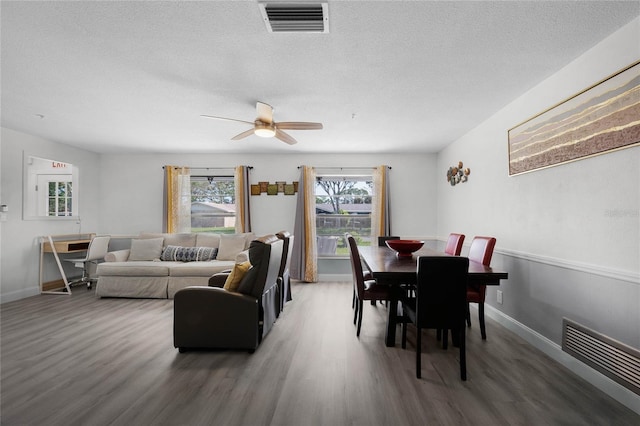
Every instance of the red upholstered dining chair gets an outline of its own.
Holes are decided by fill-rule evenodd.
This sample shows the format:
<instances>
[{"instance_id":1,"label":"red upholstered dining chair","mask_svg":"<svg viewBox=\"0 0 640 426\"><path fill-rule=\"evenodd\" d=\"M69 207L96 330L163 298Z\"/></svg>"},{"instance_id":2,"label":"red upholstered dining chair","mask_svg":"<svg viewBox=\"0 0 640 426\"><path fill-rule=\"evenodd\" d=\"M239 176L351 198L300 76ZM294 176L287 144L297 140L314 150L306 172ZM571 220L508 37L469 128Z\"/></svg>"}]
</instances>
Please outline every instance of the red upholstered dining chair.
<instances>
[{"instance_id":1,"label":"red upholstered dining chair","mask_svg":"<svg viewBox=\"0 0 640 426\"><path fill-rule=\"evenodd\" d=\"M379 284L374 280L365 280L363 272L362 263L357 245L355 240L350 234L344 234L349 246L350 257L354 286L354 303L355 305L354 320L355 325L357 320L357 337L360 334L363 311L363 302L366 300L374 301L381 300L386 301L390 300L391 291L389 286Z\"/></svg>"},{"instance_id":2,"label":"red upholstered dining chair","mask_svg":"<svg viewBox=\"0 0 640 426\"><path fill-rule=\"evenodd\" d=\"M473 283L469 283L467 287L467 301L466 314L467 326L471 326L469 303L478 303L478 313L482 339L486 341L486 335L484 315L484 305L486 289L486 285L477 284ZM468 256L469 260L480 263L489 267L494 249L496 243L496 239L492 237L476 236L472 241Z\"/></svg>"},{"instance_id":3,"label":"red upholstered dining chair","mask_svg":"<svg viewBox=\"0 0 640 426\"><path fill-rule=\"evenodd\" d=\"M463 234L451 233L448 238L447 243L445 247L445 253L456 256L460 255L465 237Z\"/></svg>"}]
</instances>

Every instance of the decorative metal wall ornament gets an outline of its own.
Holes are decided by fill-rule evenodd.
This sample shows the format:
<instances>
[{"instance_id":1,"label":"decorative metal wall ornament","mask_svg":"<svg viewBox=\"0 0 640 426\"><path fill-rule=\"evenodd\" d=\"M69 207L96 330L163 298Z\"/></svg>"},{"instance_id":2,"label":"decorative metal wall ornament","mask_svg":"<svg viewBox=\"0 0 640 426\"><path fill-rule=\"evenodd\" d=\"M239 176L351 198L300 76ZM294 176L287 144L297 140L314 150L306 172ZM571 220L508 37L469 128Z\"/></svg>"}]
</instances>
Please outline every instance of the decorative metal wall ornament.
<instances>
[{"instance_id":1,"label":"decorative metal wall ornament","mask_svg":"<svg viewBox=\"0 0 640 426\"><path fill-rule=\"evenodd\" d=\"M447 182L449 182L451 186L455 186L456 184L463 183L467 182L470 174L470 168L463 168L463 163L464 162L460 161L457 166L453 166L448 168L447 175Z\"/></svg>"}]
</instances>

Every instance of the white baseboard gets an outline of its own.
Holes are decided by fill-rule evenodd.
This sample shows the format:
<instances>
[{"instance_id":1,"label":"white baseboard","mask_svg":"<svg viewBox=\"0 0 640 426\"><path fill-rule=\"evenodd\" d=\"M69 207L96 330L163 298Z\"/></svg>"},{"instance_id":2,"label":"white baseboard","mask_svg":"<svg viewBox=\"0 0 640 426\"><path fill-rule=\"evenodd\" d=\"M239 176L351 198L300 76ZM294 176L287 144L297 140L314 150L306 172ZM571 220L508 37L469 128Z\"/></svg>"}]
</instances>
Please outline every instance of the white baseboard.
<instances>
[{"instance_id":1,"label":"white baseboard","mask_svg":"<svg viewBox=\"0 0 640 426\"><path fill-rule=\"evenodd\" d=\"M23 289L19 290L0 294L0 304L9 302L33 296L38 295L40 292L38 287L31 287L33 288Z\"/></svg>"},{"instance_id":2,"label":"white baseboard","mask_svg":"<svg viewBox=\"0 0 640 426\"><path fill-rule=\"evenodd\" d=\"M640 415L640 396L605 376L573 357L562 351L561 346L548 339L534 330L506 315L502 312L489 305L485 304L485 314L509 330L513 332L557 362L567 368L572 372L593 385L611 397Z\"/></svg>"},{"instance_id":3,"label":"white baseboard","mask_svg":"<svg viewBox=\"0 0 640 426\"><path fill-rule=\"evenodd\" d=\"M351 282L353 278L351 274L319 274L318 279L320 281L334 281L343 282L341 281Z\"/></svg>"}]
</instances>

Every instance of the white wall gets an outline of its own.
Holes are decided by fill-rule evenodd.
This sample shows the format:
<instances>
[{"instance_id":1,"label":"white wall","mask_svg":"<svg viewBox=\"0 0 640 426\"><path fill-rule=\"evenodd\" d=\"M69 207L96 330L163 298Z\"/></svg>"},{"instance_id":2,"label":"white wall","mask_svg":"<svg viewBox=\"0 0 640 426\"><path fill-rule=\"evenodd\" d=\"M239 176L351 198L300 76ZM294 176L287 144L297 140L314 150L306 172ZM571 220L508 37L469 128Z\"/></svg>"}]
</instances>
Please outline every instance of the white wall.
<instances>
[{"instance_id":1,"label":"white wall","mask_svg":"<svg viewBox=\"0 0 640 426\"><path fill-rule=\"evenodd\" d=\"M513 319L556 343L560 343L562 317L566 316L635 347L640 347L640 277L640 188L640 146L513 177L508 177L507 130L517 124L584 89L640 59L640 18L638 18L505 107L491 118L442 151L438 157L438 169L443 176L448 167L462 160L472 171L468 183L450 187L443 178L438 180L438 235L444 236L451 232L465 232L469 243L474 235L493 235L498 239L494 264L508 270L510 277L500 288L504 293L504 305L496 305L495 288L488 294L488 303Z\"/></svg>"},{"instance_id":2,"label":"white wall","mask_svg":"<svg viewBox=\"0 0 640 426\"><path fill-rule=\"evenodd\" d=\"M332 167L366 167L384 164L391 166L390 182L394 209L392 213L392 231L401 235L434 236L436 223L434 206L435 198L435 155L369 155L365 154L351 155L226 155L208 154L148 155L101 155L101 186L100 209L103 213L100 224L105 233L128 234L144 231L162 231L163 164L196 167L231 167L239 165L253 166L250 176L250 183L284 181L291 182L300 180L298 166L305 165ZM262 194L250 197L252 229L256 234L272 233L285 229L293 232L296 201L296 196Z\"/></svg>"},{"instance_id":3,"label":"white wall","mask_svg":"<svg viewBox=\"0 0 640 426\"><path fill-rule=\"evenodd\" d=\"M394 209L392 213L392 231L400 235L431 237L436 234L435 199L436 155L248 155L182 154L99 155L2 128L2 150L1 203L9 205L10 211L5 222L0 222L1 231L0 296L3 302L38 294L39 258L38 237L45 235L70 234L82 231L111 234L136 234L142 231L162 231L163 191L163 165L182 165L194 167L231 167L242 164L253 166L250 178L251 183L299 180L299 165L342 167L365 167L386 164L392 167L390 181ZM81 225L74 221L22 220L22 159L24 150L34 155L79 165ZM296 196L269 196L264 194L250 198L253 229L256 234L273 233L284 229L293 231ZM45 280L59 278L52 260L48 258L45 267Z\"/></svg>"},{"instance_id":4,"label":"white wall","mask_svg":"<svg viewBox=\"0 0 640 426\"><path fill-rule=\"evenodd\" d=\"M0 300L4 302L25 297L39 293L38 283L39 277L39 236L99 231L98 182L99 155L8 129L2 127L0 136L2 141L1 172L0 182L2 198L1 203L7 205L9 209L4 222L0 222L1 236ZM36 156L70 163L79 166L79 208L81 223L75 220L22 220L23 168L23 151ZM48 258L47 267L52 262ZM60 279L59 275L51 279Z\"/></svg>"}]
</instances>

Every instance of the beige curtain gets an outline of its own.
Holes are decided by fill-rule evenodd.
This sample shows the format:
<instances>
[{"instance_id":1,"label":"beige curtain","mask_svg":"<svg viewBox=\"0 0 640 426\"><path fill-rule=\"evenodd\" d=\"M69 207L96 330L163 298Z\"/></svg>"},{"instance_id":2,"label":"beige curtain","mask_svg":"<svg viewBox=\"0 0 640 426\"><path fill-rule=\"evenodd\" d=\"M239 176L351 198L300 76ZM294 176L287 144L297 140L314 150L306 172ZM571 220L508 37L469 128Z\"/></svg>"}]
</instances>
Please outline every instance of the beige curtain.
<instances>
[{"instance_id":1,"label":"beige curtain","mask_svg":"<svg viewBox=\"0 0 640 426\"><path fill-rule=\"evenodd\" d=\"M315 222L316 218L315 209L315 190L316 174L313 167L306 166L302 166L299 185L294 232L294 243L290 268L292 277L307 282L318 282L317 259L317 247Z\"/></svg>"},{"instance_id":2,"label":"beige curtain","mask_svg":"<svg viewBox=\"0 0 640 426\"><path fill-rule=\"evenodd\" d=\"M391 235L390 220L389 183L388 185L389 167L385 165L382 165L374 168L373 177L373 190L372 209L371 242L377 241L379 236L384 236Z\"/></svg>"},{"instance_id":3,"label":"beige curtain","mask_svg":"<svg viewBox=\"0 0 640 426\"><path fill-rule=\"evenodd\" d=\"M164 231L170 233L191 232L191 200L190 173L189 168L185 167L171 166L168 165L164 167L165 176L164 195L165 214L164 212Z\"/></svg>"},{"instance_id":4,"label":"beige curtain","mask_svg":"<svg viewBox=\"0 0 640 426\"><path fill-rule=\"evenodd\" d=\"M249 172L250 167L246 166L237 166L235 169L234 182L235 180L235 205L236 209L235 218L236 216L235 227L236 233L251 232L250 210L249 206L250 188Z\"/></svg>"}]
</instances>

